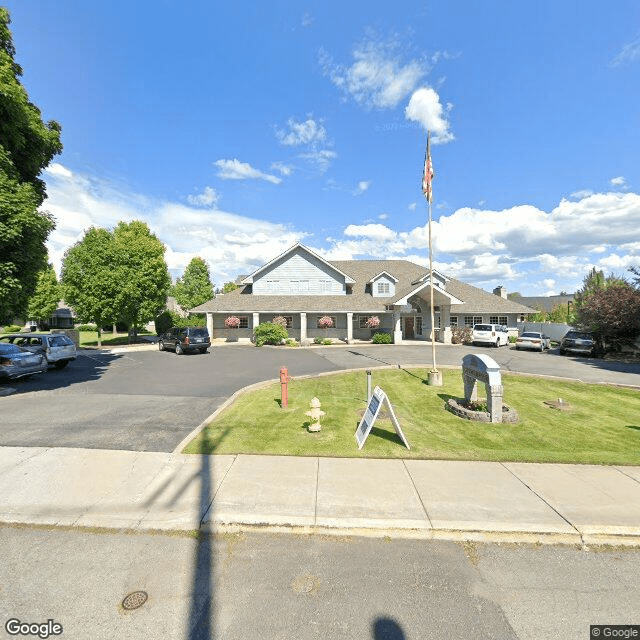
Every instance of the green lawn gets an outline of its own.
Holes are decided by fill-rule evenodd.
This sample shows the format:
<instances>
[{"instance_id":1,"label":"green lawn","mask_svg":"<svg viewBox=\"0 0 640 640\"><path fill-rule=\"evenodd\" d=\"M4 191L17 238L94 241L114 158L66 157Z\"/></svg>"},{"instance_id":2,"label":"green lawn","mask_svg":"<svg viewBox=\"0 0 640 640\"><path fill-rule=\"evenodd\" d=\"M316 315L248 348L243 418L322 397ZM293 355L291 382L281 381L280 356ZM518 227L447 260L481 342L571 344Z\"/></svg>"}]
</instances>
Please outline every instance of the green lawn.
<instances>
[{"instance_id":1,"label":"green lawn","mask_svg":"<svg viewBox=\"0 0 640 640\"><path fill-rule=\"evenodd\" d=\"M119 333L114 336L111 331L102 332L102 346L106 346L125 345L129 344L129 340L128 333ZM93 331L79 331L79 347L89 347L98 345L97 332ZM137 335L155 335L145 331L140 331Z\"/></svg>"},{"instance_id":2,"label":"green lawn","mask_svg":"<svg viewBox=\"0 0 640 640\"><path fill-rule=\"evenodd\" d=\"M438 387L426 386L427 369L402 370L373 370L373 383L382 387L389 397L411 449L403 447L389 419L378 419L362 450L358 451L354 436L366 401L366 374L359 372L291 381L289 393L289 408L280 409L280 384L243 395L216 419L185 449L185 453L242 453L321 456L551 462L605 464L640 464L640 391L503 374L504 401L519 412L520 420L517 424L488 424L461 420L443 408L448 398L464 396L460 370L443 370L444 386ZM308 433L305 413L313 396L318 396L326 413L320 433ZM560 397L572 407L569 411L558 411L543 404ZM479 396L484 393L483 385L479 385Z\"/></svg>"}]
</instances>

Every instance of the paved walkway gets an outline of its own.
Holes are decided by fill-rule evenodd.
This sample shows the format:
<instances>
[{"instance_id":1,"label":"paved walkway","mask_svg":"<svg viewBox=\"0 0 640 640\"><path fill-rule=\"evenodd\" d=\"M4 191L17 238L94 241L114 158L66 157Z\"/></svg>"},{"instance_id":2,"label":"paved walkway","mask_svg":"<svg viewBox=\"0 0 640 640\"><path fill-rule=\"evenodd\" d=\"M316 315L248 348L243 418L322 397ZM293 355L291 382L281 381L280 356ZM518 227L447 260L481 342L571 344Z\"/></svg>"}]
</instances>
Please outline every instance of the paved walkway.
<instances>
[{"instance_id":1,"label":"paved walkway","mask_svg":"<svg viewBox=\"0 0 640 640\"><path fill-rule=\"evenodd\" d=\"M404 536L431 539L514 541L583 544L627 544L640 546L640 467L607 467L583 465L331 458L234 455L208 456L83 449L0 447L0 522L129 530L221 531L258 526L276 530Z\"/></svg>"}]
</instances>

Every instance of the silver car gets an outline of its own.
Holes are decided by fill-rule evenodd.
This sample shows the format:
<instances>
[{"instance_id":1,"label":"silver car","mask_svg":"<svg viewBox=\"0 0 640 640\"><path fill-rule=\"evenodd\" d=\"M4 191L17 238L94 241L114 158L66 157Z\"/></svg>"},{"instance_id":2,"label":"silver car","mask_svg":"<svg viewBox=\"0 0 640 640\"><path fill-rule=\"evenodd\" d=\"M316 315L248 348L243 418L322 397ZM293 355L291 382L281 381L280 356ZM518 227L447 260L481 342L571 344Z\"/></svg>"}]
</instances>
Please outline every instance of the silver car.
<instances>
[{"instance_id":1,"label":"silver car","mask_svg":"<svg viewBox=\"0 0 640 640\"><path fill-rule=\"evenodd\" d=\"M542 352L546 349L550 349L550 344L551 342L550 337L538 332L524 332L516 339L515 346L516 350L523 349L529 349L538 350Z\"/></svg>"},{"instance_id":2,"label":"silver car","mask_svg":"<svg viewBox=\"0 0 640 640\"><path fill-rule=\"evenodd\" d=\"M16 345L5 342L0 342L0 379L14 379L31 376L36 373L41 373L47 370L47 362L43 355L33 353Z\"/></svg>"},{"instance_id":3,"label":"silver car","mask_svg":"<svg viewBox=\"0 0 640 640\"><path fill-rule=\"evenodd\" d=\"M29 333L23 333L19 334L0 335L0 343L8 343L16 345L33 353L38 353L44 356L47 363L53 366L57 369L62 369L67 366L70 361L76 359L76 349L75 344L72 339L65 334L59 333L35 334Z\"/></svg>"}]
</instances>

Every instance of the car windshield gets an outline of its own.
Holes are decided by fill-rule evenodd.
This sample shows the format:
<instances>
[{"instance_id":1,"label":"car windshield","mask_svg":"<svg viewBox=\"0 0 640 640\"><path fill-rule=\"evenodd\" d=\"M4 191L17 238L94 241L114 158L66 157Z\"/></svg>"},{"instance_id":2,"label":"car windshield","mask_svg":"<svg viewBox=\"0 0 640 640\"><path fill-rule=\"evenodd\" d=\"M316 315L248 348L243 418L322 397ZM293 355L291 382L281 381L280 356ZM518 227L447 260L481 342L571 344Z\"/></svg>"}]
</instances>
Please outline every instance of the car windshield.
<instances>
[{"instance_id":1,"label":"car windshield","mask_svg":"<svg viewBox=\"0 0 640 640\"><path fill-rule=\"evenodd\" d=\"M524 332L521 337L526 338L534 338L539 339L541 338L541 334L540 333L530 332Z\"/></svg>"},{"instance_id":2,"label":"car windshield","mask_svg":"<svg viewBox=\"0 0 640 640\"><path fill-rule=\"evenodd\" d=\"M574 331L571 331L566 334L565 338L571 339L575 339L592 340L592 336L591 335L587 333L583 333Z\"/></svg>"},{"instance_id":3,"label":"car windshield","mask_svg":"<svg viewBox=\"0 0 640 640\"><path fill-rule=\"evenodd\" d=\"M480 331L490 331L492 330L492 326L490 325L486 325L482 324L484 325L476 325L474 328L475 330Z\"/></svg>"}]
</instances>

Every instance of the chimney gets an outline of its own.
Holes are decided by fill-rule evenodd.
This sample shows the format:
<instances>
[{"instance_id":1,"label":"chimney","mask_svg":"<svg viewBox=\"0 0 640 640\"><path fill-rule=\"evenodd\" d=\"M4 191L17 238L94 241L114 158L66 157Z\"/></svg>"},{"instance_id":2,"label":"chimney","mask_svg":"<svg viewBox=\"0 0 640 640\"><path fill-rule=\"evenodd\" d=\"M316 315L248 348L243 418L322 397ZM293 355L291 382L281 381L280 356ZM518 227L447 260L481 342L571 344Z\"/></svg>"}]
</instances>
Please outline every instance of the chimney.
<instances>
[{"instance_id":1,"label":"chimney","mask_svg":"<svg viewBox=\"0 0 640 640\"><path fill-rule=\"evenodd\" d=\"M505 299L507 298L507 292L505 287L501 285L500 285L493 290L493 294Z\"/></svg>"}]
</instances>

